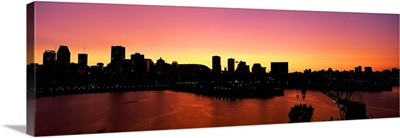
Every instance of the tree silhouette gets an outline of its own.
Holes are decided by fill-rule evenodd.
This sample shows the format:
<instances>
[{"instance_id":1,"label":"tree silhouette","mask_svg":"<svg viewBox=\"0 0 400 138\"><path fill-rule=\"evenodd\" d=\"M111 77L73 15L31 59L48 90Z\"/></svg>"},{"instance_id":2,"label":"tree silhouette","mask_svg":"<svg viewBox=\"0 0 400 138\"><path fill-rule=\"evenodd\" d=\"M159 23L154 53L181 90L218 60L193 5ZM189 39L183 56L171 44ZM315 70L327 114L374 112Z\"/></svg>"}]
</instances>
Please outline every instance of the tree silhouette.
<instances>
[{"instance_id":1,"label":"tree silhouette","mask_svg":"<svg viewBox=\"0 0 400 138\"><path fill-rule=\"evenodd\" d=\"M307 106L306 104L296 104L298 105L294 105L294 107L291 107L291 111L290 109L288 116L290 120L289 123L304 122L311 122L311 120L313 115L314 107L313 109L312 105Z\"/></svg>"}]
</instances>

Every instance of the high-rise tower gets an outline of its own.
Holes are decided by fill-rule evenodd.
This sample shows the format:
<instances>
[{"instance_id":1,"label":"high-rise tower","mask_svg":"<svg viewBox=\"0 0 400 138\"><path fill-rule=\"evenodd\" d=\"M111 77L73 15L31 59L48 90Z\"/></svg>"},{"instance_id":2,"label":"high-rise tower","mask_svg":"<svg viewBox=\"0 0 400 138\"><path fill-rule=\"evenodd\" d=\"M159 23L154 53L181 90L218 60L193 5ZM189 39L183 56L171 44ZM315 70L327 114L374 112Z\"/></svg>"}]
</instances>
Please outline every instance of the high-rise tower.
<instances>
[{"instance_id":1,"label":"high-rise tower","mask_svg":"<svg viewBox=\"0 0 400 138\"><path fill-rule=\"evenodd\" d=\"M111 49L111 63L114 64L122 64L122 63L125 58L125 47L121 46L112 46Z\"/></svg>"},{"instance_id":2,"label":"high-rise tower","mask_svg":"<svg viewBox=\"0 0 400 138\"><path fill-rule=\"evenodd\" d=\"M222 72L221 71L221 60L220 56L212 56L212 71L218 73Z\"/></svg>"},{"instance_id":3,"label":"high-rise tower","mask_svg":"<svg viewBox=\"0 0 400 138\"><path fill-rule=\"evenodd\" d=\"M60 65L69 65L70 63L70 52L68 48L68 46L62 45L61 44L57 52L57 64Z\"/></svg>"}]
</instances>

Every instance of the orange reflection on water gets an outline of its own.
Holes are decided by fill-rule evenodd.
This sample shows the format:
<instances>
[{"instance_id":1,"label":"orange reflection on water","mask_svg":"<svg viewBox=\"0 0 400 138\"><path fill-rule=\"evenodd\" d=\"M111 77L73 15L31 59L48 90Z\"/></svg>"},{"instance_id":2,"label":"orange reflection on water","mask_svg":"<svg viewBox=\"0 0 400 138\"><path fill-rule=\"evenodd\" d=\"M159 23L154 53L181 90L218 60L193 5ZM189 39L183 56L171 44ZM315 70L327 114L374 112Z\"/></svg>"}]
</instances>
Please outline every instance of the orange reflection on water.
<instances>
[{"instance_id":1,"label":"orange reflection on water","mask_svg":"<svg viewBox=\"0 0 400 138\"><path fill-rule=\"evenodd\" d=\"M51 135L85 133L112 132L152 130L207 127L249 125L264 124L286 123L289 122L288 114L291 107L299 103L310 104L314 107L314 113L312 121L328 121L330 117L339 118L339 111L337 105L329 98L320 92L316 91L308 91L304 100L301 97L300 90L285 90L285 96L281 96L264 99L230 99L218 97L207 97L184 92L162 91L133 92L119 93L84 94L38 98L36 112L36 133L39 135ZM392 91L394 92L363 93L363 99L367 107L367 112L373 112L375 118L384 117L399 117L399 103L398 88ZM299 99L295 96L299 94Z\"/></svg>"}]
</instances>

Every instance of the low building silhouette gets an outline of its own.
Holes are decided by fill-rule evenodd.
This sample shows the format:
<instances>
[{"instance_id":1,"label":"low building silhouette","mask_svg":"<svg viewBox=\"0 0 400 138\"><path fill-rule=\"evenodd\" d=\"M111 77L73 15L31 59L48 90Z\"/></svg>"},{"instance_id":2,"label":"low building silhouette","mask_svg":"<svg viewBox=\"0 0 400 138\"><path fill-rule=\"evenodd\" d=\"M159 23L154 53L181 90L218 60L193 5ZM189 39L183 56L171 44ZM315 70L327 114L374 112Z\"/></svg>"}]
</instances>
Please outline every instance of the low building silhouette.
<instances>
[{"instance_id":1,"label":"low building silhouette","mask_svg":"<svg viewBox=\"0 0 400 138\"><path fill-rule=\"evenodd\" d=\"M373 70L372 71L372 67L366 66L368 67L364 67L364 71L366 75L368 75L372 74Z\"/></svg>"},{"instance_id":2,"label":"low building silhouette","mask_svg":"<svg viewBox=\"0 0 400 138\"><path fill-rule=\"evenodd\" d=\"M270 76L274 79L278 81L286 81L288 77L289 70L288 66L288 62L271 62L271 67Z\"/></svg>"}]
</instances>

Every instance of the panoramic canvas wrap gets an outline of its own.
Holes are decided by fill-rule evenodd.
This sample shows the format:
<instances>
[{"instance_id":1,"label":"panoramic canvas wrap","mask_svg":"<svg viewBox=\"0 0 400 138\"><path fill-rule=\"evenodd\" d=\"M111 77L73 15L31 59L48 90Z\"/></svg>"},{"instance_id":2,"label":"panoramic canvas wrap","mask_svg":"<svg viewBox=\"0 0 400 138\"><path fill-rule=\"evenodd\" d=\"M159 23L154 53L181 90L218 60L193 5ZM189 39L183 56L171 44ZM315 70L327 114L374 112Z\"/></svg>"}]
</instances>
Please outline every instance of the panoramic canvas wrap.
<instances>
[{"instance_id":1,"label":"panoramic canvas wrap","mask_svg":"<svg viewBox=\"0 0 400 138\"><path fill-rule=\"evenodd\" d=\"M399 14L328 12L252 9L162 6L49 2L34 2L27 5L27 133L36 136L61 135L156 130L268 124L288 124L302 122L341 121L359 119L388 118L399 117Z\"/></svg>"}]
</instances>

